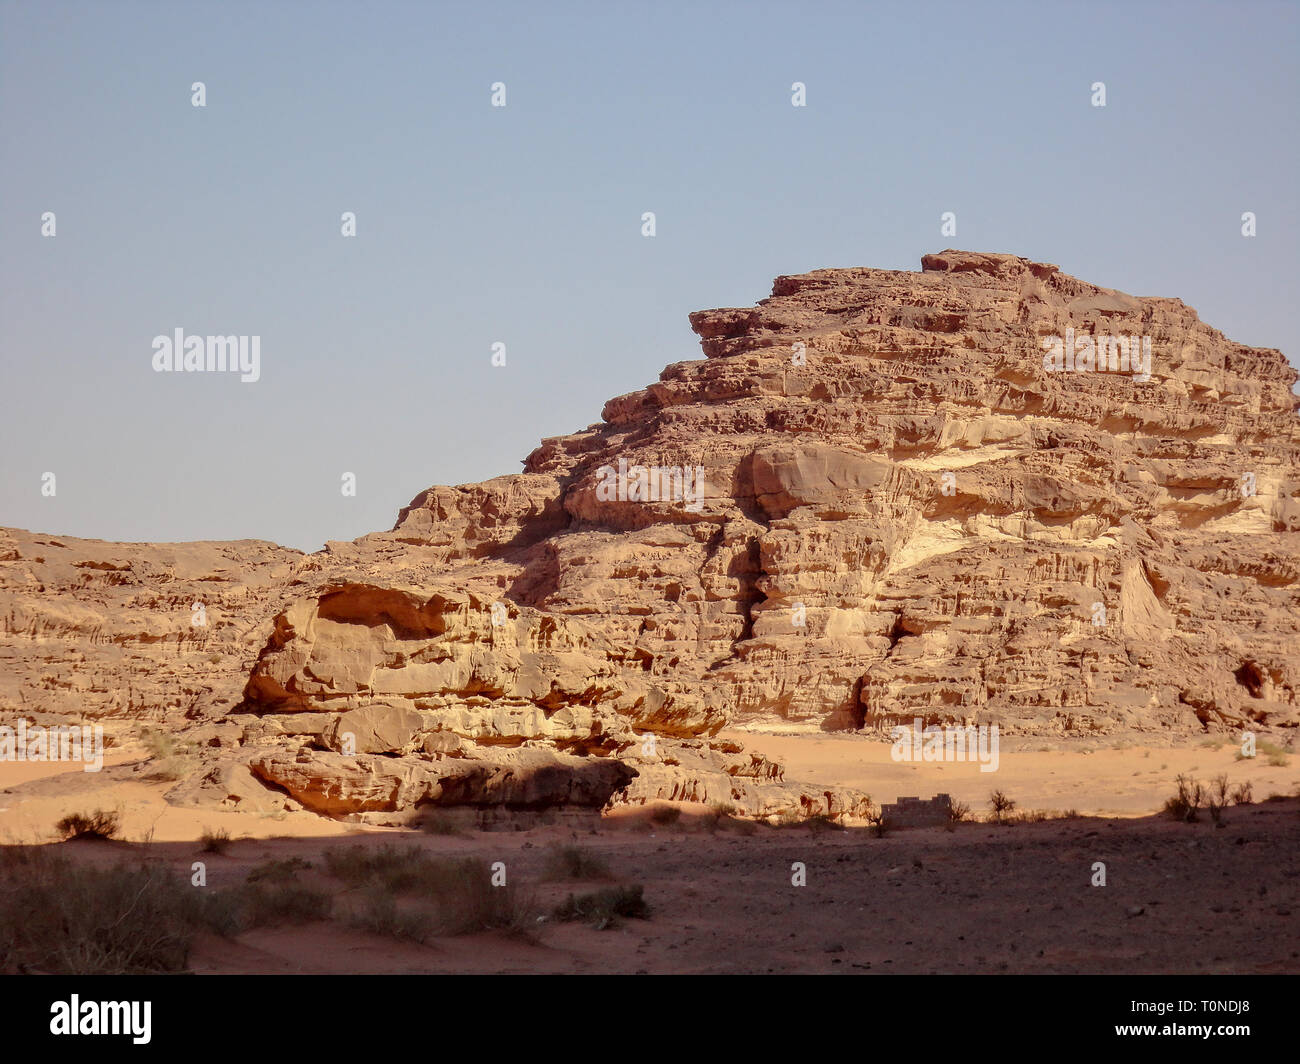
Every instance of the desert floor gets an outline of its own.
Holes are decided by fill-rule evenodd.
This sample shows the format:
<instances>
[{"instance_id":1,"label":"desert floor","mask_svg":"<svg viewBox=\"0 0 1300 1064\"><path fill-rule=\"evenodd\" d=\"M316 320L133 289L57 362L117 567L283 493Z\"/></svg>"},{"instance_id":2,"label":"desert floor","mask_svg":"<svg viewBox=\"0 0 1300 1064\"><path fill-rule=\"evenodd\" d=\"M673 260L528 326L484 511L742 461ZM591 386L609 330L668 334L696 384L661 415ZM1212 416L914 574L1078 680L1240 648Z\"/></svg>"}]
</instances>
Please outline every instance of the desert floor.
<instances>
[{"instance_id":1,"label":"desert floor","mask_svg":"<svg viewBox=\"0 0 1300 1064\"><path fill-rule=\"evenodd\" d=\"M122 815L122 841L69 841L52 847L75 862L102 865L141 857L166 864L189 881L196 860L204 863L209 891L240 884L260 864L294 858L307 862L297 880L335 898L332 918L249 930L227 939L203 932L189 960L194 972L458 972L839 973L1022 972L1245 973L1300 972L1300 804L1295 767L1234 759L1235 747L1003 752L999 772L981 775L975 765L895 765L886 746L847 737L745 735L744 744L785 762L788 777L868 789L878 801L948 791L984 816L993 780L1025 810L1075 810L1081 816L1006 825L978 823L876 834L867 828L740 823L688 804L668 823L661 807L621 808L589 828L570 825L450 835L332 823L302 812L272 816L170 807L161 798L168 785L143 781L139 753L117 749L101 774L44 765L0 764L0 839L9 843L50 842L56 819L68 812L115 807ZM329 848L402 845L432 856L470 856L501 863L530 908L528 934L480 933L411 943L349 926L354 889L327 874L324 859ZM1205 812L1191 825L1155 815L1180 771L1203 781L1221 773L1253 784L1255 804L1228 807L1219 826ZM552 910L568 896L620 885L641 885L650 913L603 929L555 920ZM579 880L551 879L553 850L575 846L608 871ZM224 829L233 839L223 853L202 852L197 839L210 829ZM1106 886L1092 886L1097 861L1105 864ZM807 885L795 886L796 864L803 865Z\"/></svg>"},{"instance_id":2,"label":"desert floor","mask_svg":"<svg viewBox=\"0 0 1300 1064\"><path fill-rule=\"evenodd\" d=\"M894 801L903 794L927 799L936 793L948 793L977 812L986 812L990 791L1000 788L1026 810L1073 811L1089 815L1126 817L1147 816L1160 809L1175 789L1175 778L1182 773L1203 782L1225 774L1231 786L1250 781L1257 801L1272 793L1294 795L1300 780L1300 757L1284 754L1277 765L1262 751L1254 759L1238 760L1239 746L1223 738L1186 739L1178 746L1149 747L1121 741L1003 740L997 771L984 773L976 763L926 763L894 762L890 744L852 733L802 733L794 735L722 732L722 736L785 766L785 779L814 781L828 788L838 787L863 789L879 803Z\"/></svg>"}]
</instances>

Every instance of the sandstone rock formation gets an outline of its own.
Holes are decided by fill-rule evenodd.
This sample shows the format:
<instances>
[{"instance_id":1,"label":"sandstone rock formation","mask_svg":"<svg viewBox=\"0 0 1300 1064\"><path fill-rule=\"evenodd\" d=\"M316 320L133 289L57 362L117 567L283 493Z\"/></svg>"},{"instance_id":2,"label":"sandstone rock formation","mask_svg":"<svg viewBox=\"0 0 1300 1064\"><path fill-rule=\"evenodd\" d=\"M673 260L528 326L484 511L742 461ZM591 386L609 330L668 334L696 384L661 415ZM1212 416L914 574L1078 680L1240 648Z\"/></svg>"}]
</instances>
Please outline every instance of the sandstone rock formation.
<instances>
[{"instance_id":1,"label":"sandstone rock formation","mask_svg":"<svg viewBox=\"0 0 1300 1064\"><path fill-rule=\"evenodd\" d=\"M673 364L648 388L607 402L600 424L540 444L518 475L420 493L391 529L306 555L265 544L114 545L10 530L0 542L2 712L184 722L208 768L178 788L178 797L244 800L222 764L282 790L306 807L332 815L405 813L424 805L587 808L657 798L726 802L755 816L790 810L861 815L867 799L781 781L780 770L716 738L721 727L878 730L899 722L999 723L1005 735L1068 736L1131 732L1164 737L1247 727L1289 737L1300 722L1300 434L1294 372L1279 352L1233 344L1177 299L1129 297L1015 256L948 251L922 259L922 272L840 268L781 278L757 307L693 313L706 359ZM1077 371L1052 363L1053 339L1090 354ZM1150 346L1149 379L1134 369L1143 337ZM191 623L201 601L207 626Z\"/></svg>"}]
</instances>

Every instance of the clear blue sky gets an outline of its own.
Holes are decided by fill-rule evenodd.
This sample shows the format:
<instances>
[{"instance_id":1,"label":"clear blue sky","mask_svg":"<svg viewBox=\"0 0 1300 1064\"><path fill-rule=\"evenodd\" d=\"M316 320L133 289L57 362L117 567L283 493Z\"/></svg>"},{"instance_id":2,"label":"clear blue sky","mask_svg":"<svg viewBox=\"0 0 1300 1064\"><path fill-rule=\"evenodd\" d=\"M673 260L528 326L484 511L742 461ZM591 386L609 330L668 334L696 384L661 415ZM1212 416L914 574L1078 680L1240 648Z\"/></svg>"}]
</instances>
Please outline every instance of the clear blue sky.
<instances>
[{"instance_id":1,"label":"clear blue sky","mask_svg":"<svg viewBox=\"0 0 1300 1064\"><path fill-rule=\"evenodd\" d=\"M648 385L668 363L701 357L686 314L765 298L776 274L852 265L917 269L922 254L948 247L1015 252L1136 295L1180 296L1235 340L1297 354L1300 23L1295 3L647 3L63 3L0 3L0 524L120 541L259 537L306 549L390 526L398 509L425 487L514 472L538 440L597 422L604 399ZM152 338L173 331L262 336L262 380L152 372ZM357 212L358 237L340 236L341 212ZM658 236L641 237L641 212L657 213ZM807 108L790 106L793 81L807 83ZM1244 210L1257 212L1258 236L1240 236ZM490 366L492 342L507 343L507 367ZM942 212L957 212L957 236L940 236ZM1090 106L1092 82L1106 82L1107 107ZM507 107L489 106L494 81L507 84ZM192 82L206 83L207 108L191 107ZM56 212L57 237L41 237L42 212ZM57 473L57 497L40 495L44 471ZM340 494L342 472L357 474L357 497Z\"/></svg>"}]
</instances>

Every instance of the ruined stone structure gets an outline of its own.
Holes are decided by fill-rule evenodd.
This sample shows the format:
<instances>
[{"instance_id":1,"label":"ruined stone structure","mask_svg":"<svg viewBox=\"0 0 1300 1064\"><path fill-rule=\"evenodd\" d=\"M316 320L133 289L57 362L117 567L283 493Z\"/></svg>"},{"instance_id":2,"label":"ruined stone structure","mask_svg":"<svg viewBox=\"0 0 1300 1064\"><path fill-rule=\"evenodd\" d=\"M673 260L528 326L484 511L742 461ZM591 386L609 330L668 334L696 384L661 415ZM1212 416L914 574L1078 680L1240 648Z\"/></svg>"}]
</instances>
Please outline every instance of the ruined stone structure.
<instances>
[{"instance_id":1,"label":"ruined stone structure","mask_svg":"<svg viewBox=\"0 0 1300 1064\"><path fill-rule=\"evenodd\" d=\"M928 800L923 800L917 797L899 797L896 803L884 804L881 809L885 826L890 829L895 830L906 828L938 826L948 823L951 818L951 799L949 795L941 793Z\"/></svg>"}]
</instances>

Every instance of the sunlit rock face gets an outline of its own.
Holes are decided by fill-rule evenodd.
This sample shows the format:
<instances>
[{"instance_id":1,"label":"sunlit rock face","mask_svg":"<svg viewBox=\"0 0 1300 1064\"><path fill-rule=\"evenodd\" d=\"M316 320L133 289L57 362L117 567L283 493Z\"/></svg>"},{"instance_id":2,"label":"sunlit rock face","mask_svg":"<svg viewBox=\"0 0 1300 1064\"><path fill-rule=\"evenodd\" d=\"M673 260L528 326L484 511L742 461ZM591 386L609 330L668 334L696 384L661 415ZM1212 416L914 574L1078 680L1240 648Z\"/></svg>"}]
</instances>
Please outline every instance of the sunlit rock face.
<instances>
[{"instance_id":1,"label":"sunlit rock face","mask_svg":"<svg viewBox=\"0 0 1300 1064\"><path fill-rule=\"evenodd\" d=\"M177 787L186 800L246 801L248 787L268 785L327 815L408 813L428 805L585 808L656 798L725 802L749 813L862 811L865 798L802 787L717 736L721 728L884 731L897 722L998 724L1004 735L1166 734L1295 728L1300 650L1300 431L1294 371L1278 351L1233 344L1177 299L1128 296L1012 255L948 251L923 258L921 272L848 268L782 277L758 306L691 314L705 358L671 364L650 387L606 402L599 424L540 443L520 474L420 492L390 529L307 556L263 543L113 544L11 531L0 534L1 706L4 711L163 724L196 737L204 762L243 769L200 772Z\"/></svg>"}]
</instances>

